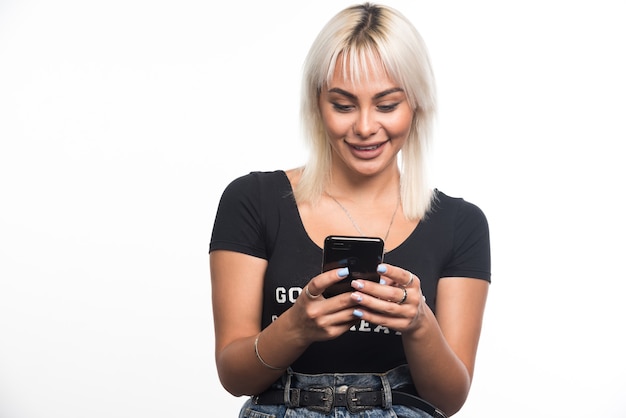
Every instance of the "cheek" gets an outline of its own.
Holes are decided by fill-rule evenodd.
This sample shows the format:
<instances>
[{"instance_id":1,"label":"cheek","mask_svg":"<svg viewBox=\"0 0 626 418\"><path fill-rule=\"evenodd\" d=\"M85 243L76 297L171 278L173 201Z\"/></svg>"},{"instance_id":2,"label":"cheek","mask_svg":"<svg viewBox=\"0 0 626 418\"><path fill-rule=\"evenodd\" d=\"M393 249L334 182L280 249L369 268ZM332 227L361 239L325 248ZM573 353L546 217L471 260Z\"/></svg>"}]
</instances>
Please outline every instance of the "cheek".
<instances>
[{"instance_id":1,"label":"cheek","mask_svg":"<svg viewBox=\"0 0 626 418\"><path fill-rule=\"evenodd\" d=\"M351 128L352 124L348 117L341 117L344 115L338 115L337 113L325 112L322 111L322 121L325 127L328 134L331 138L344 137Z\"/></svg>"},{"instance_id":2,"label":"cheek","mask_svg":"<svg viewBox=\"0 0 626 418\"><path fill-rule=\"evenodd\" d=\"M406 137L410 133L412 122L413 122L412 115L399 114L392 119L390 119L387 125L388 133L392 136Z\"/></svg>"}]
</instances>

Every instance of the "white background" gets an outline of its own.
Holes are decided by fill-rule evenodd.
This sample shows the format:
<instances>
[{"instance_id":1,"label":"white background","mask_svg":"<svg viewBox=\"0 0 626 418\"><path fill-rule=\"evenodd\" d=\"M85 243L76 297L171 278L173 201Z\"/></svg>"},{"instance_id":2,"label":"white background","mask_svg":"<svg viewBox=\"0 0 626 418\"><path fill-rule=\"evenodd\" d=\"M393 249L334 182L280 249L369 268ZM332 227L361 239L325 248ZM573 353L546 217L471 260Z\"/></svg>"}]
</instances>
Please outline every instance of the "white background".
<instances>
[{"instance_id":1,"label":"white background","mask_svg":"<svg viewBox=\"0 0 626 418\"><path fill-rule=\"evenodd\" d=\"M230 396L221 388L215 372L207 249L220 191L234 178L253 170L288 169L303 163L305 151L298 135L299 80L303 58L316 33L331 16L352 1L162 1L0 0L0 418L148 417L159 418L235 416L243 399ZM464 197L482 207L491 223L493 276L473 389L460 417L626 416L624 265L624 143L626 139L626 26L623 0L502 2L482 1L388 1L411 18L427 41L436 75L440 102L434 170L435 185L448 194Z\"/></svg>"}]
</instances>

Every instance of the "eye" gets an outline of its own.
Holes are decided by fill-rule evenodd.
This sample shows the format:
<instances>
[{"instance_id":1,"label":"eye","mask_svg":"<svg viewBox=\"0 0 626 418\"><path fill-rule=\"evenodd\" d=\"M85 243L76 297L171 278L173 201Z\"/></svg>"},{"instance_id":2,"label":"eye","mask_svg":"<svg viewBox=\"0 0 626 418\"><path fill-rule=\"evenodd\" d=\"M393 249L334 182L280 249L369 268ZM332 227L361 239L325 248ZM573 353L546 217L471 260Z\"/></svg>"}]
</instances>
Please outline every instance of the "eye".
<instances>
[{"instance_id":1,"label":"eye","mask_svg":"<svg viewBox=\"0 0 626 418\"><path fill-rule=\"evenodd\" d=\"M392 112L393 111L398 107L399 103L392 103L394 104L383 105L379 105L377 106L378 110L384 113Z\"/></svg>"},{"instance_id":2,"label":"eye","mask_svg":"<svg viewBox=\"0 0 626 418\"><path fill-rule=\"evenodd\" d=\"M354 107L351 105L345 105L335 102L332 103L334 109L340 112L345 113L349 112Z\"/></svg>"}]
</instances>

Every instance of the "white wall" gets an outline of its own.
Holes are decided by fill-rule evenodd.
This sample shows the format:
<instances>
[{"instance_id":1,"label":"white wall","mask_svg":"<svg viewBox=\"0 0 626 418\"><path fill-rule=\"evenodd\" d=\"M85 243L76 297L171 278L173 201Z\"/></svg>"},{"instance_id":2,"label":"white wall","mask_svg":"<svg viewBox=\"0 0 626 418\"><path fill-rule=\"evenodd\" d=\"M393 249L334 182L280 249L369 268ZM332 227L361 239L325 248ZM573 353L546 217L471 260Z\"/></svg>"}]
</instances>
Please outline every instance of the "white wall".
<instances>
[{"instance_id":1,"label":"white wall","mask_svg":"<svg viewBox=\"0 0 626 418\"><path fill-rule=\"evenodd\" d=\"M117 0L103 1L0 0L0 418L209 417L219 403L234 417L243 399L233 398L222 389L215 374L207 251L215 208L223 187L235 177L250 171L296 167L305 157L296 126L301 62L315 34L332 14L353 2L344 0L239 2ZM493 278L473 389L460 417L619 416L626 415L623 323L626 312L623 300L624 166L626 67L624 1L569 2L559 1L479 2L389 1L414 21L430 48L438 82L440 109L436 154L436 186L480 205L489 217L492 232Z\"/></svg>"}]
</instances>

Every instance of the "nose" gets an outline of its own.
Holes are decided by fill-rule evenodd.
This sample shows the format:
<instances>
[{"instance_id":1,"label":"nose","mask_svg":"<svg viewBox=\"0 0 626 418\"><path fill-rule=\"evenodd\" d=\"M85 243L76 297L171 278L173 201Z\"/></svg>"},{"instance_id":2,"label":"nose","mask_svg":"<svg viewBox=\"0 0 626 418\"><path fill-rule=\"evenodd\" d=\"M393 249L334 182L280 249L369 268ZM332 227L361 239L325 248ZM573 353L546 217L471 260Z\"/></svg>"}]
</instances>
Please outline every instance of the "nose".
<instances>
[{"instance_id":1,"label":"nose","mask_svg":"<svg viewBox=\"0 0 626 418\"><path fill-rule=\"evenodd\" d=\"M366 139L375 134L378 130L379 126L374 117L369 110L364 109L359 112L353 128L355 134L363 139Z\"/></svg>"}]
</instances>

